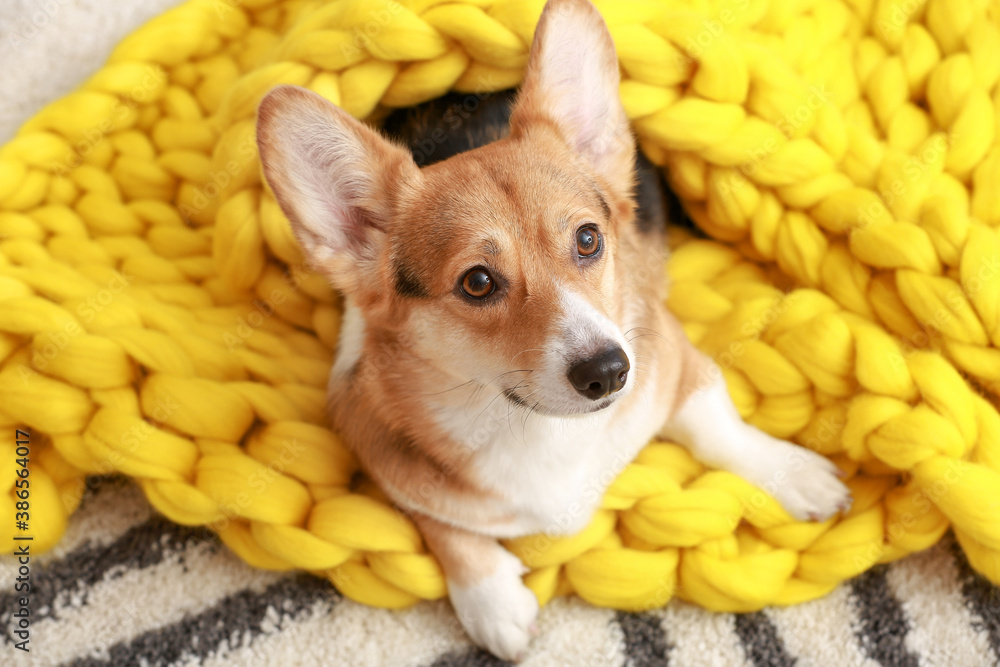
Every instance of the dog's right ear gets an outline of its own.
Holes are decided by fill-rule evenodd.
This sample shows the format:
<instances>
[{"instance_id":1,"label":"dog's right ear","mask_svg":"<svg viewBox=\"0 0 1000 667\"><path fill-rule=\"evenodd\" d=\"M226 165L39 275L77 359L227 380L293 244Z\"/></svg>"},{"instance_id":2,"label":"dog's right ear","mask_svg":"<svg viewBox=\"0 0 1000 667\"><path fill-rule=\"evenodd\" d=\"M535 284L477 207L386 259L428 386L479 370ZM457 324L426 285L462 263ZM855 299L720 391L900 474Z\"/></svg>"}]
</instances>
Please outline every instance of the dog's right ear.
<instances>
[{"instance_id":1,"label":"dog's right ear","mask_svg":"<svg viewBox=\"0 0 1000 667\"><path fill-rule=\"evenodd\" d=\"M373 266L392 220L394 194L421 178L419 170L406 150L392 144L341 109L320 96L301 87L282 85L267 94L258 108L257 139L264 175L309 259L339 289L349 292L356 290L360 278L374 274Z\"/></svg>"}]
</instances>

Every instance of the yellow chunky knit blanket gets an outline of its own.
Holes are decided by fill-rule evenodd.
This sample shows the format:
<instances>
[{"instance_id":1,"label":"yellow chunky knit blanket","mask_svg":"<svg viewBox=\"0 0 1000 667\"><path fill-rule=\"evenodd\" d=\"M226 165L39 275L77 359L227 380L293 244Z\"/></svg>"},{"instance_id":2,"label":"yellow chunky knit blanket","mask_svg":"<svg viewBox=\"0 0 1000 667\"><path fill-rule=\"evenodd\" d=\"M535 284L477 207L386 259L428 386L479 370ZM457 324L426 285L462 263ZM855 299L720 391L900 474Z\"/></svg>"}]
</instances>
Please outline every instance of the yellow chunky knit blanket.
<instances>
[{"instance_id":1,"label":"yellow chunky knit blanket","mask_svg":"<svg viewBox=\"0 0 1000 667\"><path fill-rule=\"evenodd\" d=\"M855 502L848 516L818 524L794 522L769 496L731 475L704 469L675 444L653 443L614 481L590 526L575 537L532 536L507 544L531 569L525 580L543 602L571 591L596 604L631 610L659 606L675 595L716 610L746 610L813 599L870 567L931 546L951 526L974 567L1000 584L1000 8L990 0L608 0L599 3L618 48L623 75L620 93L644 152L663 167L694 221L717 241L676 239L670 303L693 340L719 362L744 418L769 432L814 448L848 468ZM305 569L330 578L346 596L373 605L397 607L446 595L442 573L412 524L367 483L352 484L358 466L323 417L324 387L339 324L338 297L307 267L274 198L262 186L254 138L255 105L279 82L308 86L362 119L454 90L477 94L518 84L542 0L192 0L125 38L102 69L74 92L37 113L0 152L0 539L7 552L29 535L37 552L57 543L92 474L123 473L135 478L155 507L177 523L210 526L243 560L266 569Z\"/></svg>"}]
</instances>

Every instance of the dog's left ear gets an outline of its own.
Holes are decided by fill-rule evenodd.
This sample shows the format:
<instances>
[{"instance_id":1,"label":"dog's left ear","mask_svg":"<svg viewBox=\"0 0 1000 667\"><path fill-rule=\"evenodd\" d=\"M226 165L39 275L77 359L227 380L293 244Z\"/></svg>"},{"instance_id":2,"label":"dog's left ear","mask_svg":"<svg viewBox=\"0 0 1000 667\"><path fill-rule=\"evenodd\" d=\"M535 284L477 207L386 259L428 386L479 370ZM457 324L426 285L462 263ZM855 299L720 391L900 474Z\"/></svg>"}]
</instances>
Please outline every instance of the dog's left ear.
<instances>
[{"instance_id":1,"label":"dog's left ear","mask_svg":"<svg viewBox=\"0 0 1000 667\"><path fill-rule=\"evenodd\" d=\"M635 144L619 96L619 69L614 45L603 18L589 0L551 0L546 4L536 29L524 81L511 120L513 132L539 121L554 123L570 146L585 157L596 171L623 195L632 192Z\"/></svg>"}]
</instances>

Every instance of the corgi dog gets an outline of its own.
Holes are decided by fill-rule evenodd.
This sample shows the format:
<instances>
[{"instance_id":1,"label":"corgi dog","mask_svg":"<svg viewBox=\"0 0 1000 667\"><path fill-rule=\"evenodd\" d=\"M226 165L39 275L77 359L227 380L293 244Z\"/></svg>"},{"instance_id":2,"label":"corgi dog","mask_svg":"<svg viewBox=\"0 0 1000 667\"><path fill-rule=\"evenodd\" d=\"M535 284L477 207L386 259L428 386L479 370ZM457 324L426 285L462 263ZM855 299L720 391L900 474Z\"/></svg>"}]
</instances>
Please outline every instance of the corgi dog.
<instances>
[{"instance_id":1,"label":"corgi dog","mask_svg":"<svg viewBox=\"0 0 1000 667\"><path fill-rule=\"evenodd\" d=\"M504 129L493 140L420 168L409 152L314 93L288 85L271 90L259 107L257 134L264 175L311 263L343 294L345 308L328 392L331 423L387 496L411 516L442 567L456 614L473 640L501 658L521 659L536 629L537 598L522 582L525 566L497 540L538 533L573 534L587 525L611 479L655 436L684 444L699 461L765 487L798 520L823 520L848 507L851 498L832 462L812 452L770 436L740 420L716 365L686 339L678 321L665 307L663 226L644 224L634 202L636 148L619 95L619 70L613 42L599 13L587 0L550 0L538 21L525 76ZM459 127L469 137L490 135Z\"/></svg>"}]
</instances>

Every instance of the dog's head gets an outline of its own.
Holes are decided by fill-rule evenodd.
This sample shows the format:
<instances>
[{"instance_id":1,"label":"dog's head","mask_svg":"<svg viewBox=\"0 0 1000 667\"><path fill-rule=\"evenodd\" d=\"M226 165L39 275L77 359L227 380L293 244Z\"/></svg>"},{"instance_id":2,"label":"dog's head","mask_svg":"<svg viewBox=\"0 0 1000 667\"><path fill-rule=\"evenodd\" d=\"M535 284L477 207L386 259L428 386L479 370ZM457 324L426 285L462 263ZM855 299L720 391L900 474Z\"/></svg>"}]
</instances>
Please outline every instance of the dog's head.
<instances>
[{"instance_id":1,"label":"dog's head","mask_svg":"<svg viewBox=\"0 0 1000 667\"><path fill-rule=\"evenodd\" d=\"M404 331L411 356L441 372L442 391L460 380L489 384L512 401L557 416L601 410L630 390L635 372L635 354L616 322L621 320L619 233L633 218L632 198L634 145L618 95L619 73L613 43L598 12L585 0L551 0L540 19L507 138L419 170L409 154L319 96L301 88L282 86L269 93L260 106L257 136L266 177L311 262L352 299L363 314L367 335L392 338Z\"/></svg>"}]
</instances>

